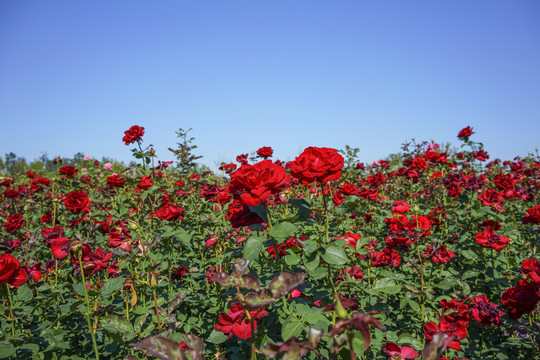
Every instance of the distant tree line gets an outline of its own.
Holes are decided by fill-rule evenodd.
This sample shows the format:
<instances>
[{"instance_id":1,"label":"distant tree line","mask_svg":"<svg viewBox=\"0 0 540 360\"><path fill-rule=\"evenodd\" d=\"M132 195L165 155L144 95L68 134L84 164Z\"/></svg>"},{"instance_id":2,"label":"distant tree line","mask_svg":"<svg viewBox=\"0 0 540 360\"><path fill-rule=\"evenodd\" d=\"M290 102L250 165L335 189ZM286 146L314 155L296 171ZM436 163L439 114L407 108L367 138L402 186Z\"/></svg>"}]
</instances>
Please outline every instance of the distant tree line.
<instances>
[{"instance_id":1,"label":"distant tree line","mask_svg":"<svg viewBox=\"0 0 540 360\"><path fill-rule=\"evenodd\" d=\"M29 162L23 157L17 156L14 152L5 153L4 158L0 157L0 173L8 175L17 175L22 174L29 170L36 172L47 171L52 172L56 172L60 166L79 164L83 162L84 154L80 152L73 155L73 157L58 157L50 158L47 153L42 153L38 158L31 162ZM135 165L132 163L126 165L122 162L109 158L104 158L100 159L100 163L105 163L110 162L114 164L118 167L126 168L128 166ZM61 162L57 160L61 158Z\"/></svg>"}]
</instances>

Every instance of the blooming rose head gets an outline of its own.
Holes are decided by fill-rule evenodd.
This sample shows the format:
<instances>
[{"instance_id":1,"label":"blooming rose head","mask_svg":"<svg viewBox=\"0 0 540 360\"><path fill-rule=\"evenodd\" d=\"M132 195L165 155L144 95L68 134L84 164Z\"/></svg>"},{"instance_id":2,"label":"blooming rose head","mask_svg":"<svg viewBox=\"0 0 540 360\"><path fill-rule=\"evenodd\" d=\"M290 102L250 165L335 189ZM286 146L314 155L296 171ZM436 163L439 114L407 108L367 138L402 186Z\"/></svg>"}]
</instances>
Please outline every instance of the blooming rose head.
<instances>
[{"instance_id":1,"label":"blooming rose head","mask_svg":"<svg viewBox=\"0 0 540 360\"><path fill-rule=\"evenodd\" d=\"M113 165L111 164L113 163L107 162L109 163L105 163L103 166L104 170L112 170Z\"/></svg>"},{"instance_id":2,"label":"blooming rose head","mask_svg":"<svg viewBox=\"0 0 540 360\"><path fill-rule=\"evenodd\" d=\"M5 283L9 281L13 276L17 274L17 269L19 268L20 262L15 258L9 254L5 253L0 255L0 283Z\"/></svg>"},{"instance_id":3,"label":"blooming rose head","mask_svg":"<svg viewBox=\"0 0 540 360\"><path fill-rule=\"evenodd\" d=\"M129 145L137 141L142 141L142 137L144 134L144 127L139 127L141 126L133 125L129 130L125 131L125 135L123 138L125 145Z\"/></svg>"},{"instance_id":4,"label":"blooming rose head","mask_svg":"<svg viewBox=\"0 0 540 360\"><path fill-rule=\"evenodd\" d=\"M287 185L290 181L290 176L286 174L285 168L274 163L270 160L264 160L253 165L242 165L238 170L231 174L231 179L229 185L229 190L235 199L239 199L245 204L251 206L256 206L265 203L270 197L279 193L280 189Z\"/></svg>"},{"instance_id":5,"label":"blooming rose head","mask_svg":"<svg viewBox=\"0 0 540 360\"><path fill-rule=\"evenodd\" d=\"M460 139L464 139L467 140L469 136L470 136L475 133L472 130L474 129L469 126L466 127L461 130L460 130L457 137Z\"/></svg>"},{"instance_id":6,"label":"blooming rose head","mask_svg":"<svg viewBox=\"0 0 540 360\"><path fill-rule=\"evenodd\" d=\"M273 149L270 147L260 147L256 152L258 156L264 159L266 159L272 156L273 154Z\"/></svg>"},{"instance_id":7,"label":"blooming rose head","mask_svg":"<svg viewBox=\"0 0 540 360\"><path fill-rule=\"evenodd\" d=\"M321 183L325 183L339 179L341 176L341 170L344 165L344 159L335 149L329 148L308 147L293 161L288 163L287 166L290 170L291 175L300 180L306 184L312 183L316 181Z\"/></svg>"},{"instance_id":8,"label":"blooming rose head","mask_svg":"<svg viewBox=\"0 0 540 360\"><path fill-rule=\"evenodd\" d=\"M86 192L82 190L78 191L72 191L66 195L63 201L65 207L75 213L79 213L80 212L85 213L89 212L90 201Z\"/></svg>"}]
</instances>

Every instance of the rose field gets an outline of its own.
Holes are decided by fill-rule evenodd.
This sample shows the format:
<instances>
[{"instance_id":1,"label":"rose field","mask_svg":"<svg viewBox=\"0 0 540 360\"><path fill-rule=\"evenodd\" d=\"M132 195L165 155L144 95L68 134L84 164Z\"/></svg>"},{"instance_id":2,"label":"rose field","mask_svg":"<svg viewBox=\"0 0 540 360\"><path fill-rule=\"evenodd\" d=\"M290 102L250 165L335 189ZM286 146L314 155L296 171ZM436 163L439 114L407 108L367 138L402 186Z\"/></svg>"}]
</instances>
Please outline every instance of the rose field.
<instances>
[{"instance_id":1,"label":"rose field","mask_svg":"<svg viewBox=\"0 0 540 360\"><path fill-rule=\"evenodd\" d=\"M540 352L540 263L538 253L540 234L540 158L538 154L506 161L491 158L470 126L458 131L455 148L430 142L405 143L401 152L368 165L358 162L357 149L307 148L288 163L273 158L273 148L264 147L222 165L215 174L198 166L188 134L181 130L179 148L162 155L176 161L160 161L152 146L144 148L145 128L135 125L119 136L119 146L129 146L138 164L133 166L106 165L88 157L70 164L57 157L54 171L30 168L18 173L0 172L0 315L0 358L23 359L362 359L536 359Z\"/></svg>"}]
</instances>

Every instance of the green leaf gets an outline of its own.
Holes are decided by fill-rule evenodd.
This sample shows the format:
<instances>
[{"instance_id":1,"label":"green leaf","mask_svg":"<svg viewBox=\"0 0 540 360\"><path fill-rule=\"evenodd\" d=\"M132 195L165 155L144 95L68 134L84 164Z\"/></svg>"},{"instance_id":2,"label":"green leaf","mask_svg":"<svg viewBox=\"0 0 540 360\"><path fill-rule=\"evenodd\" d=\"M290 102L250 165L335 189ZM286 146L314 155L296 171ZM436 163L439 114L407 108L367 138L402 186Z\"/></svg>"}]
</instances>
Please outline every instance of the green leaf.
<instances>
[{"instance_id":1,"label":"green leaf","mask_svg":"<svg viewBox=\"0 0 540 360\"><path fill-rule=\"evenodd\" d=\"M452 288L456 283L456 281L457 280L448 278L443 280L437 284L434 285L434 286L443 290L448 290Z\"/></svg>"},{"instance_id":2,"label":"green leaf","mask_svg":"<svg viewBox=\"0 0 540 360\"><path fill-rule=\"evenodd\" d=\"M118 277L116 278L112 278L107 281L104 285L101 290L101 295L104 297L111 295L113 293L118 291L123 288L123 286L125 279L124 277Z\"/></svg>"},{"instance_id":3,"label":"green leaf","mask_svg":"<svg viewBox=\"0 0 540 360\"><path fill-rule=\"evenodd\" d=\"M302 332L304 327L303 323L300 322L296 320L292 320L292 321L285 325L282 330L282 337L284 341L288 340L290 337L294 336L298 337Z\"/></svg>"},{"instance_id":4,"label":"green leaf","mask_svg":"<svg viewBox=\"0 0 540 360\"><path fill-rule=\"evenodd\" d=\"M227 339L227 335L220 331L218 331L214 329L212 331L207 339L208 342L215 344L220 344L226 341Z\"/></svg>"},{"instance_id":5,"label":"green leaf","mask_svg":"<svg viewBox=\"0 0 540 360\"><path fill-rule=\"evenodd\" d=\"M281 222L274 226L273 226L272 230L270 230L269 234L272 238L284 240L290 238L297 231L297 227L293 224L289 222Z\"/></svg>"},{"instance_id":6,"label":"green leaf","mask_svg":"<svg viewBox=\"0 0 540 360\"><path fill-rule=\"evenodd\" d=\"M287 265L294 265L298 264L300 260L300 256L296 254L289 254L285 256L284 259Z\"/></svg>"},{"instance_id":7,"label":"green leaf","mask_svg":"<svg viewBox=\"0 0 540 360\"><path fill-rule=\"evenodd\" d=\"M6 342L0 342L0 358L6 358L10 357L14 355L16 350L14 346L10 343Z\"/></svg>"},{"instance_id":8,"label":"green leaf","mask_svg":"<svg viewBox=\"0 0 540 360\"><path fill-rule=\"evenodd\" d=\"M80 296L85 296L85 291L83 283L75 283L74 285L73 283L73 288L77 294L82 295Z\"/></svg>"},{"instance_id":9,"label":"green leaf","mask_svg":"<svg viewBox=\"0 0 540 360\"><path fill-rule=\"evenodd\" d=\"M257 259L263 247L265 239L258 237L254 236L250 238L249 238L244 246L243 251L243 257L251 261L253 261Z\"/></svg>"},{"instance_id":10,"label":"green leaf","mask_svg":"<svg viewBox=\"0 0 540 360\"><path fill-rule=\"evenodd\" d=\"M134 332L132 325L127 319L120 317L116 315L109 315L101 319L100 324L101 327L109 332L118 333Z\"/></svg>"},{"instance_id":11,"label":"green leaf","mask_svg":"<svg viewBox=\"0 0 540 360\"><path fill-rule=\"evenodd\" d=\"M307 270L312 271L316 269L319 266L320 262L318 254L312 261L308 261L307 259L304 259L304 264Z\"/></svg>"},{"instance_id":12,"label":"green leaf","mask_svg":"<svg viewBox=\"0 0 540 360\"><path fill-rule=\"evenodd\" d=\"M398 293L401 289L401 285L397 285L392 279L387 278L383 278L376 281L375 282L373 286L372 291L381 293L392 294Z\"/></svg>"},{"instance_id":13,"label":"green leaf","mask_svg":"<svg viewBox=\"0 0 540 360\"><path fill-rule=\"evenodd\" d=\"M18 300L23 302L27 302L33 299L33 294L31 290L26 283L25 285L20 286L18 290L17 291L17 296Z\"/></svg>"},{"instance_id":14,"label":"green leaf","mask_svg":"<svg viewBox=\"0 0 540 360\"><path fill-rule=\"evenodd\" d=\"M40 352L39 351L39 345L31 343L27 343L20 346L22 347L19 348L29 350L34 353Z\"/></svg>"},{"instance_id":15,"label":"green leaf","mask_svg":"<svg viewBox=\"0 0 540 360\"><path fill-rule=\"evenodd\" d=\"M348 261L347 255L344 249L340 247L331 246L326 249L326 251L323 255L323 259L329 264L338 266L343 265Z\"/></svg>"}]
</instances>

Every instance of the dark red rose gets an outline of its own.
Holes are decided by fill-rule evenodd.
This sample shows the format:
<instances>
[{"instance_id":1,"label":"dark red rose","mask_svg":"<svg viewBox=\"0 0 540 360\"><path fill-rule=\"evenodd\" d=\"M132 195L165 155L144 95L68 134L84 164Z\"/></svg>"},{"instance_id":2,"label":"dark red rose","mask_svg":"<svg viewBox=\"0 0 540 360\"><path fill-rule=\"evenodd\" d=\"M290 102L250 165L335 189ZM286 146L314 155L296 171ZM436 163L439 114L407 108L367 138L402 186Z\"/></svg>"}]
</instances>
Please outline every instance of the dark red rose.
<instances>
[{"instance_id":1,"label":"dark red rose","mask_svg":"<svg viewBox=\"0 0 540 360\"><path fill-rule=\"evenodd\" d=\"M474 129L469 126L466 127L461 130L460 130L457 137L460 139L467 138L473 134L475 133L472 130Z\"/></svg>"},{"instance_id":2,"label":"dark red rose","mask_svg":"<svg viewBox=\"0 0 540 360\"><path fill-rule=\"evenodd\" d=\"M72 191L66 195L63 201L65 207L75 213L79 213L80 212L85 213L89 212L89 208L91 203L86 192L82 190L77 191Z\"/></svg>"},{"instance_id":3,"label":"dark red rose","mask_svg":"<svg viewBox=\"0 0 540 360\"><path fill-rule=\"evenodd\" d=\"M524 314L529 313L535 310L540 299L540 284L533 282L535 281L520 280L517 286L505 290L501 296L502 306L508 310L508 314L511 319L516 320Z\"/></svg>"},{"instance_id":4,"label":"dark red rose","mask_svg":"<svg viewBox=\"0 0 540 360\"><path fill-rule=\"evenodd\" d=\"M259 224L264 221L255 213L250 211L249 206L244 204L239 200L233 200L229 205L227 214L225 215L226 219L230 221L233 228L248 226L255 224Z\"/></svg>"},{"instance_id":5,"label":"dark red rose","mask_svg":"<svg viewBox=\"0 0 540 360\"><path fill-rule=\"evenodd\" d=\"M536 205L535 207L527 209L527 213L524 214L523 223L524 224L532 223L535 224L540 224L540 205Z\"/></svg>"},{"instance_id":6,"label":"dark red rose","mask_svg":"<svg viewBox=\"0 0 540 360\"><path fill-rule=\"evenodd\" d=\"M239 199L245 204L251 206L256 206L265 203L271 197L279 193L281 189L290 182L290 176L286 174L285 168L276 164L269 160L264 160L253 165L243 165L238 170L231 174L231 179L229 183L229 190L235 199Z\"/></svg>"},{"instance_id":7,"label":"dark red rose","mask_svg":"<svg viewBox=\"0 0 540 360\"><path fill-rule=\"evenodd\" d=\"M479 151L473 152L473 154L474 158L480 161L486 161L488 158L489 160L489 155L486 151L482 150L477 150Z\"/></svg>"},{"instance_id":8,"label":"dark red rose","mask_svg":"<svg viewBox=\"0 0 540 360\"><path fill-rule=\"evenodd\" d=\"M14 276L18 273L20 262L15 258L9 254L5 253L0 255L0 283L5 283L9 281Z\"/></svg>"},{"instance_id":9,"label":"dark red rose","mask_svg":"<svg viewBox=\"0 0 540 360\"><path fill-rule=\"evenodd\" d=\"M471 310L471 314L474 319L480 323L484 325L495 324L493 325L499 326L503 323L501 318L505 313L497 308L497 305L488 301L486 295L479 295L474 298L468 298L472 303Z\"/></svg>"},{"instance_id":10,"label":"dark red rose","mask_svg":"<svg viewBox=\"0 0 540 360\"><path fill-rule=\"evenodd\" d=\"M24 219L22 215L20 214L12 214L7 217L7 222L3 222L4 230L10 233L14 232L21 227L24 223Z\"/></svg>"},{"instance_id":11,"label":"dark red rose","mask_svg":"<svg viewBox=\"0 0 540 360\"><path fill-rule=\"evenodd\" d=\"M71 166L64 166L59 169L59 173L67 177L73 177L78 174L75 168L76 167L69 165Z\"/></svg>"},{"instance_id":12,"label":"dark red rose","mask_svg":"<svg viewBox=\"0 0 540 360\"><path fill-rule=\"evenodd\" d=\"M241 154L236 157L236 161L240 163L242 167L242 165L247 165L248 163L248 154Z\"/></svg>"},{"instance_id":13,"label":"dark red rose","mask_svg":"<svg viewBox=\"0 0 540 360\"><path fill-rule=\"evenodd\" d=\"M260 157L266 159L272 156L273 154L273 149L270 147L260 147L256 152L259 158Z\"/></svg>"},{"instance_id":14,"label":"dark red rose","mask_svg":"<svg viewBox=\"0 0 540 360\"><path fill-rule=\"evenodd\" d=\"M123 187L125 183L125 181L121 175L117 174L114 174L106 178L106 181L108 186L113 188L116 187Z\"/></svg>"},{"instance_id":15,"label":"dark red rose","mask_svg":"<svg viewBox=\"0 0 540 360\"><path fill-rule=\"evenodd\" d=\"M228 174L229 174L236 170L237 166L236 164L232 163L227 164L223 162L222 161L221 167L220 165L219 170L221 170Z\"/></svg>"},{"instance_id":16,"label":"dark red rose","mask_svg":"<svg viewBox=\"0 0 540 360\"><path fill-rule=\"evenodd\" d=\"M375 251L375 258L371 260L370 266L375 267L389 266L396 267L400 265L401 259L401 255L393 248L388 247L382 251Z\"/></svg>"},{"instance_id":17,"label":"dark red rose","mask_svg":"<svg viewBox=\"0 0 540 360\"><path fill-rule=\"evenodd\" d=\"M144 127L139 127L141 126L133 125L129 130L125 131L125 135L123 138L125 145L129 145L137 141L142 141L142 137L144 134Z\"/></svg>"},{"instance_id":18,"label":"dark red rose","mask_svg":"<svg viewBox=\"0 0 540 360\"><path fill-rule=\"evenodd\" d=\"M306 184L312 183L316 181L321 183L325 183L339 179L341 176L341 170L344 165L344 159L335 149L329 148L308 147L293 161L288 163L287 166L290 170L291 175L300 180Z\"/></svg>"},{"instance_id":19,"label":"dark red rose","mask_svg":"<svg viewBox=\"0 0 540 360\"><path fill-rule=\"evenodd\" d=\"M174 220L178 219L183 220L183 216L182 215L184 210L182 207L178 206L168 203L166 203L159 209L155 212L156 216L162 220Z\"/></svg>"},{"instance_id":20,"label":"dark red rose","mask_svg":"<svg viewBox=\"0 0 540 360\"><path fill-rule=\"evenodd\" d=\"M510 240L509 238L495 233L490 227L486 227L482 233L477 233L475 239L478 244L483 247L490 247L496 250L500 250L507 246Z\"/></svg>"}]
</instances>

